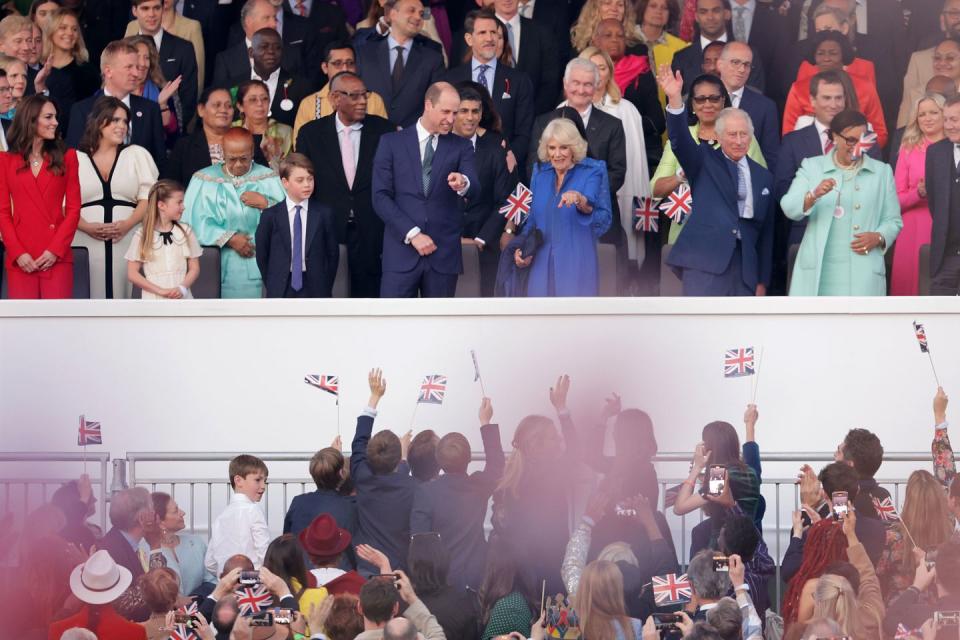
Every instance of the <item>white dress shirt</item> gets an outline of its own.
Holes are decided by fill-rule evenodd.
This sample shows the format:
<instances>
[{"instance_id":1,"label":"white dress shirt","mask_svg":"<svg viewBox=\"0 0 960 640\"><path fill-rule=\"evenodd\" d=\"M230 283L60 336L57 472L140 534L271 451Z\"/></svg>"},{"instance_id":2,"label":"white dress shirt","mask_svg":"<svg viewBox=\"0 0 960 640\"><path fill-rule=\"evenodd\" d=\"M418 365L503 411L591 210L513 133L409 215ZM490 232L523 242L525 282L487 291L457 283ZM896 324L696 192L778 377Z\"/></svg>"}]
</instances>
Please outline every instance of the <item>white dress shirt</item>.
<instances>
[{"instance_id":1,"label":"white dress shirt","mask_svg":"<svg viewBox=\"0 0 960 640\"><path fill-rule=\"evenodd\" d=\"M585 111L581 112L577 110L583 124L585 130L587 129L590 117L591 117L593 106L592 104L587 107ZM573 108L568 101L565 100L559 104L558 108L566 106Z\"/></svg>"},{"instance_id":2,"label":"white dress shirt","mask_svg":"<svg viewBox=\"0 0 960 640\"><path fill-rule=\"evenodd\" d=\"M515 62L518 63L520 55L521 29L521 25L520 14L518 13L508 20L499 14L497 14L497 18L501 20L508 27L508 33L512 33L513 37L513 41L511 45L513 49L513 57Z\"/></svg>"},{"instance_id":3,"label":"white dress shirt","mask_svg":"<svg viewBox=\"0 0 960 640\"><path fill-rule=\"evenodd\" d=\"M309 17L311 12L312 4L312 0L302 0L302 3L305 9L306 13L304 17ZM291 11L294 15L299 15L297 8L298 0L288 0L288 4Z\"/></svg>"},{"instance_id":4,"label":"white dress shirt","mask_svg":"<svg viewBox=\"0 0 960 640\"><path fill-rule=\"evenodd\" d=\"M960 145L954 144L953 154L954 164L956 165L960 164Z\"/></svg>"},{"instance_id":5,"label":"white dress shirt","mask_svg":"<svg viewBox=\"0 0 960 640\"><path fill-rule=\"evenodd\" d=\"M266 78L261 78L257 73L251 63L251 75L250 79L255 80L261 80L267 84L269 99L269 105L272 107L278 86L280 71L280 66Z\"/></svg>"},{"instance_id":6,"label":"white dress shirt","mask_svg":"<svg viewBox=\"0 0 960 640\"><path fill-rule=\"evenodd\" d=\"M288 218L290 233L291 243L294 237L294 221L296 212L295 207L301 206L301 254L302 264L300 265L302 273L306 271L306 234L308 214L308 200L296 203L288 196L285 200L288 211ZM292 261L293 257L292 244L291 247L291 273L295 266Z\"/></svg>"},{"instance_id":7,"label":"white dress shirt","mask_svg":"<svg viewBox=\"0 0 960 640\"><path fill-rule=\"evenodd\" d=\"M740 102L744 93L745 87L741 87L740 89L733 91L728 91L731 101L733 108L740 108Z\"/></svg>"},{"instance_id":8,"label":"white dress shirt","mask_svg":"<svg viewBox=\"0 0 960 640\"><path fill-rule=\"evenodd\" d=\"M747 2L742 4L734 0L731 4L732 8L731 15L731 20L735 22L738 10L742 8L745 28L744 41L748 41L750 36L753 18L756 12L756 0L747 0Z\"/></svg>"},{"instance_id":9,"label":"white dress shirt","mask_svg":"<svg viewBox=\"0 0 960 640\"><path fill-rule=\"evenodd\" d=\"M525 2L520 2L518 9L518 14L524 17L529 19L533 19L535 10L535 4L536 0L528 0Z\"/></svg>"},{"instance_id":10,"label":"white dress shirt","mask_svg":"<svg viewBox=\"0 0 960 640\"><path fill-rule=\"evenodd\" d=\"M826 145L827 135L829 135L829 126L820 122L820 121L814 118L814 125L817 131L823 153L826 153Z\"/></svg>"},{"instance_id":11,"label":"white dress shirt","mask_svg":"<svg viewBox=\"0 0 960 640\"><path fill-rule=\"evenodd\" d=\"M728 34L724 33L719 37L715 40L711 40L701 35L700 38L701 51L705 49L709 45L713 42L721 42L726 43L728 40Z\"/></svg>"},{"instance_id":12,"label":"white dress shirt","mask_svg":"<svg viewBox=\"0 0 960 640\"><path fill-rule=\"evenodd\" d=\"M271 536L262 508L242 493L234 492L228 505L213 523L205 560L205 566L212 575L219 576L226 561L234 555L241 554L247 556L258 570L262 564Z\"/></svg>"},{"instance_id":13,"label":"white dress shirt","mask_svg":"<svg viewBox=\"0 0 960 640\"><path fill-rule=\"evenodd\" d=\"M156 34L151 35L155 43L157 51L159 52L161 45L163 33L163 28L161 27ZM138 35L145 35L142 30L138 30Z\"/></svg>"},{"instance_id":14,"label":"white dress shirt","mask_svg":"<svg viewBox=\"0 0 960 640\"><path fill-rule=\"evenodd\" d=\"M359 122L349 126L349 127L343 123L338 115L335 119L335 129L337 133L338 141L342 140L342 135L343 131L349 128L349 132L348 136L351 143L353 153L352 155L355 172L357 167L359 153L361 134L363 123Z\"/></svg>"}]
</instances>

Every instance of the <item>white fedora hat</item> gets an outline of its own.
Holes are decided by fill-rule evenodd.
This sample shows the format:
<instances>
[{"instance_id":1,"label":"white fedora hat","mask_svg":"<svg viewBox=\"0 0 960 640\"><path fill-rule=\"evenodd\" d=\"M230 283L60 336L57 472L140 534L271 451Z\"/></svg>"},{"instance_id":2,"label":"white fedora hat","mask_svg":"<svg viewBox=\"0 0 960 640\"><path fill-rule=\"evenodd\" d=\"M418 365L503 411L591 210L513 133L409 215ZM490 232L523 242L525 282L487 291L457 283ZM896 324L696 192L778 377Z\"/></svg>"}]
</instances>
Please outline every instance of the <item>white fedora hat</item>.
<instances>
[{"instance_id":1,"label":"white fedora hat","mask_svg":"<svg viewBox=\"0 0 960 640\"><path fill-rule=\"evenodd\" d=\"M119 597L130 585L132 581L132 575L129 570L117 564L105 549L94 552L86 562L76 567L72 572L70 578L71 591L80 600L89 604L97 605L110 603Z\"/></svg>"}]
</instances>

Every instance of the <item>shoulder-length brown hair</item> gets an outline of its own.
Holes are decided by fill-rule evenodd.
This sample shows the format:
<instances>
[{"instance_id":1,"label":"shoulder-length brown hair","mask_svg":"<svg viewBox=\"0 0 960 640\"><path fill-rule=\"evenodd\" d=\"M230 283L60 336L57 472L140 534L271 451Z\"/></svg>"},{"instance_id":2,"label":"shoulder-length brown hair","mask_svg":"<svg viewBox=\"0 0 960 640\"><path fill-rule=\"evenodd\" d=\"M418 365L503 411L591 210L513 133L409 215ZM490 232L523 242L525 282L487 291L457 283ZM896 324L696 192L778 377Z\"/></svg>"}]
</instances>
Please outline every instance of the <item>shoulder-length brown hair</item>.
<instances>
[{"instance_id":1,"label":"shoulder-length brown hair","mask_svg":"<svg viewBox=\"0 0 960 640\"><path fill-rule=\"evenodd\" d=\"M86 125L78 145L77 149L92 156L99 147L102 139L102 130L110 121L118 108L124 109L129 125L130 117L130 110L121 100L110 96L102 96L95 101L86 122Z\"/></svg>"},{"instance_id":2,"label":"shoulder-length brown hair","mask_svg":"<svg viewBox=\"0 0 960 640\"><path fill-rule=\"evenodd\" d=\"M33 95L23 99L17 108L13 121L7 135L10 152L23 156L24 163L17 171L29 168L29 156L33 148L33 143L37 130L37 122L44 105L49 104L53 105L56 111L56 104L48 97L41 95ZM59 134L52 140L43 140L41 152L49 157L49 170L56 175L62 175L64 171L64 155L66 151L66 147Z\"/></svg>"},{"instance_id":3,"label":"shoulder-length brown hair","mask_svg":"<svg viewBox=\"0 0 960 640\"><path fill-rule=\"evenodd\" d=\"M149 62L148 79L152 81L159 89L163 89L166 84L166 79L160 66L159 55L155 42L152 37L141 35L132 35L123 40L135 48L141 44L147 47L148 52Z\"/></svg>"}]
</instances>

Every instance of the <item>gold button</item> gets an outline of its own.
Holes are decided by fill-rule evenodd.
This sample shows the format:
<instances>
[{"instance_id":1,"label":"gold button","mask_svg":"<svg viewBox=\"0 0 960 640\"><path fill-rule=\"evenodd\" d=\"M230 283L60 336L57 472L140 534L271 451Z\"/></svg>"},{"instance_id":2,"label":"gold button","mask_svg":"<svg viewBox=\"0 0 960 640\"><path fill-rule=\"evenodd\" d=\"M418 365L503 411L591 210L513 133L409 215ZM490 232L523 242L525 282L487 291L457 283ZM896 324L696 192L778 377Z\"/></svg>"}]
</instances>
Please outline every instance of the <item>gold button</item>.
<instances>
[{"instance_id":1,"label":"gold button","mask_svg":"<svg viewBox=\"0 0 960 640\"><path fill-rule=\"evenodd\" d=\"M856 203L854 208L858 210L860 209L861 205L858 203L857 205Z\"/></svg>"},{"instance_id":2,"label":"gold button","mask_svg":"<svg viewBox=\"0 0 960 640\"><path fill-rule=\"evenodd\" d=\"M860 229L860 226L858 225L854 225L852 229L856 231Z\"/></svg>"}]
</instances>

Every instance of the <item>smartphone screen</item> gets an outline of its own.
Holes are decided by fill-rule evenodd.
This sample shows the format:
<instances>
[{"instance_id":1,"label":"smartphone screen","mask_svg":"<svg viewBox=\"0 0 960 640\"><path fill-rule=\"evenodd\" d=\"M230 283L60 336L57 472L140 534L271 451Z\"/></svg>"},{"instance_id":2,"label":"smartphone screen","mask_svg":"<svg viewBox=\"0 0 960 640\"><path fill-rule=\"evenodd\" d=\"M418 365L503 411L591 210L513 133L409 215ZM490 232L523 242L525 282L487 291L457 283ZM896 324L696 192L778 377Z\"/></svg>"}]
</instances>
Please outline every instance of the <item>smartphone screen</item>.
<instances>
[{"instance_id":1,"label":"smartphone screen","mask_svg":"<svg viewBox=\"0 0 960 640\"><path fill-rule=\"evenodd\" d=\"M718 496L723 493L726 479L726 471L725 467L718 465L710 466L708 484L708 491L711 495Z\"/></svg>"},{"instance_id":2,"label":"smartphone screen","mask_svg":"<svg viewBox=\"0 0 960 640\"><path fill-rule=\"evenodd\" d=\"M833 506L833 516L838 520L845 516L848 511L848 495L846 491L837 491L832 493L831 497Z\"/></svg>"}]
</instances>

